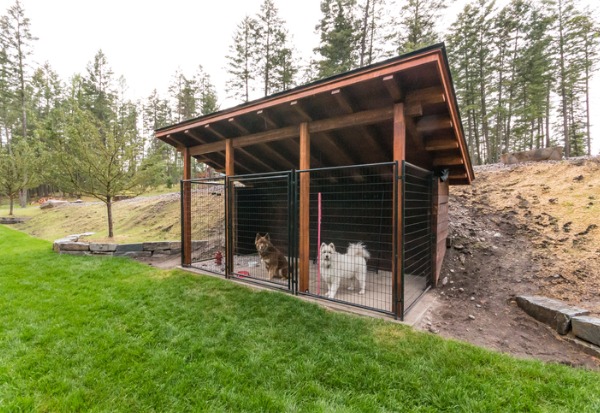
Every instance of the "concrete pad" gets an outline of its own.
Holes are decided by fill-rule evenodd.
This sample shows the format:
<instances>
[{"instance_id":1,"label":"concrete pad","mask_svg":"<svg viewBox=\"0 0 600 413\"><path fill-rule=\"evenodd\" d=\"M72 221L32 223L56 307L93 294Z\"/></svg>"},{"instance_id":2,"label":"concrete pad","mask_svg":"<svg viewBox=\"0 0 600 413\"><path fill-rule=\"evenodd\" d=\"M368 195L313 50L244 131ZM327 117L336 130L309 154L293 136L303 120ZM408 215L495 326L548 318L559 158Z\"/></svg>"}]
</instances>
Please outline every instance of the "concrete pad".
<instances>
[{"instance_id":1,"label":"concrete pad","mask_svg":"<svg viewBox=\"0 0 600 413\"><path fill-rule=\"evenodd\" d=\"M517 303L524 311L537 320L549 325L556 330L559 334L564 335L568 333L571 328L571 319L576 316L586 315L590 312L585 309L570 306L562 301L540 296L518 296Z\"/></svg>"},{"instance_id":2,"label":"concrete pad","mask_svg":"<svg viewBox=\"0 0 600 413\"><path fill-rule=\"evenodd\" d=\"M600 319L594 317L586 316L577 316L572 318L572 329L574 335L595 345L600 346Z\"/></svg>"}]
</instances>

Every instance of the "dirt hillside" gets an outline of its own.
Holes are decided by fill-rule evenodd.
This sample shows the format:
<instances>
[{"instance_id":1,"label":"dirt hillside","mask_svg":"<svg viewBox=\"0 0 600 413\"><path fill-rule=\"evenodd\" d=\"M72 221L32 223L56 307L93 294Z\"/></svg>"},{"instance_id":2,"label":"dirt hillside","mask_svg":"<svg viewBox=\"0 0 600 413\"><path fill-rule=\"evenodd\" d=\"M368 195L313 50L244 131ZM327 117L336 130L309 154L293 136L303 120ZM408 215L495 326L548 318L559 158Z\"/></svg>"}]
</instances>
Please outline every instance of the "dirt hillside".
<instances>
[{"instance_id":1,"label":"dirt hillside","mask_svg":"<svg viewBox=\"0 0 600 413\"><path fill-rule=\"evenodd\" d=\"M452 187L450 199L450 243L442 271L440 288L433 291L437 303L424 318L420 327L436 333L515 355L593 368L600 367L599 360L556 334L548 327L530 318L516 306L515 297L524 294L537 294L564 300L600 315L600 158L537 163L510 166L494 165L476 167L476 179L471 187Z\"/></svg>"}]
</instances>

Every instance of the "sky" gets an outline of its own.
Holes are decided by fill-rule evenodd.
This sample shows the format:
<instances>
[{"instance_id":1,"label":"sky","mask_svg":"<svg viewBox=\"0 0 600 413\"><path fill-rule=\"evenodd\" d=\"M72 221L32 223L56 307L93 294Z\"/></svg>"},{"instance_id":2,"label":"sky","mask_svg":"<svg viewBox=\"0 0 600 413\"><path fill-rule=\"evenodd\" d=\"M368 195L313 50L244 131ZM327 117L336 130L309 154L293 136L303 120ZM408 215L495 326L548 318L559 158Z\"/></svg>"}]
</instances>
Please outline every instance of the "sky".
<instances>
[{"instance_id":1,"label":"sky","mask_svg":"<svg viewBox=\"0 0 600 413\"><path fill-rule=\"evenodd\" d=\"M33 64L42 64L47 61L65 82L75 73L85 73L86 67L98 50L102 49L116 78L122 75L127 81L129 97L134 100L147 98L155 87L161 96L166 97L168 85L177 69L190 76L194 74L200 63L211 77L216 87L222 110L235 104L225 99L224 87L227 77L225 68L227 55L236 26L246 15L254 15L259 11L262 0L171 0L165 1L131 0L20 0L31 22L31 31L38 39L34 45ZM301 56L309 56L318 43L315 27L320 18L319 0L275 0L281 18L285 21L295 46ZM591 84L591 107L593 154L600 154L600 71ZM447 11L441 26L448 26L468 1L456 0ZM3 16L15 0L0 0L0 12ZM597 0L580 0L580 4L588 4L594 9L598 8ZM509 0L497 0L499 6Z\"/></svg>"}]
</instances>

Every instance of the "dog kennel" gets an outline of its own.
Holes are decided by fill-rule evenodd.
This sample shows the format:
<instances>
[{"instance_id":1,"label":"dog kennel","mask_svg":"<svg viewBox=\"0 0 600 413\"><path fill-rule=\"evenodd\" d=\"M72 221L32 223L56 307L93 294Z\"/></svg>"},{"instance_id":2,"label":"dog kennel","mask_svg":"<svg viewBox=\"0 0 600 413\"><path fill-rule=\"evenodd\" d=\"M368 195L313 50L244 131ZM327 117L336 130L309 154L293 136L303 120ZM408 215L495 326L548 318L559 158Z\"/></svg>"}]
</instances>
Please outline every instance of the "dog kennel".
<instances>
[{"instance_id":1,"label":"dog kennel","mask_svg":"<svg viewBox=\"0 0 600 413\"><path fill-rule=\"evenodd\" d=\"M443 44L437 45L380 63L319 81L232 108L157 130L156 137L180 149L184 160L184 176L182 182L182 264L291 292L329 299L402 317L428 288L436 285L444 254L448 225L448 186L469 184L474 176L464 137ZM334 244L336 251L343 255L351 244L360 242L367 248L369 258L363 261L366 270L364 295L356 285L356 276L346 275L335 297L328 297L330 271L321 271L319 252L321 243ZM267 234L273 246L287 257L288 278L272 278L259 258L254 242L257 234ZM224 173L220 179L200 180L190 177L192 157Z\"/></svg>"}]
</instances>

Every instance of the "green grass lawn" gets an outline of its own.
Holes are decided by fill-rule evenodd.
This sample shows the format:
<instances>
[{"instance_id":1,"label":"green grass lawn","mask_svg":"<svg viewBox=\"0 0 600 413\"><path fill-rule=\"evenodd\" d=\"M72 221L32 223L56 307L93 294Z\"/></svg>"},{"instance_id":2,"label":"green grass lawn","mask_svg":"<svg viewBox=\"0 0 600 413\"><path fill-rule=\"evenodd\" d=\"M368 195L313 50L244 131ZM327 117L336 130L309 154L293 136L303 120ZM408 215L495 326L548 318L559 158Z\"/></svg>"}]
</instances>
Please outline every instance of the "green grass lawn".
<instances>
[{"instance_id":1,"label":"green grass lawn","mask_svg":"<svg viewBox=\"0 0 600 413\"><path fill-rule=\"evenodd\" d=\"M176 271L161 271L127 259L55 255L50 244L0 225L0 411L124 411L128 412L239 411L307 412L356 411L433 411L506 412L511 411L600 412L600 373L532 361L519 360L454 341L450 341L391 322L334 313L282 293L251 290L228 281Z\"/></svg>"}]
</instances>

